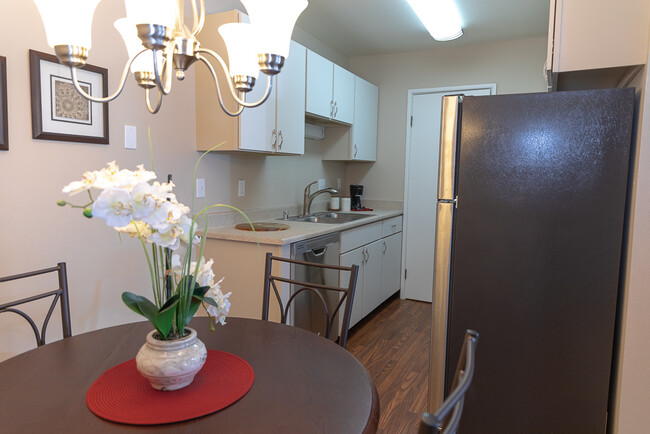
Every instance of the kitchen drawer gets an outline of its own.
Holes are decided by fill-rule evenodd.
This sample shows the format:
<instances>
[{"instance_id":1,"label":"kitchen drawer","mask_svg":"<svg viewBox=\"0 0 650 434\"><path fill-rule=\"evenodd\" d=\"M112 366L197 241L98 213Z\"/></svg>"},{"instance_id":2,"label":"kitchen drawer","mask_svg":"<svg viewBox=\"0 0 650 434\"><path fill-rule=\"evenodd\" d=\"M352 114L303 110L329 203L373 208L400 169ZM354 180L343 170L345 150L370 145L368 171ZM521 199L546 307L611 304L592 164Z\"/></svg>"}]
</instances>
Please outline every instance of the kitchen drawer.
<instances>
[{"instance_id":1,"label":"kitchen drawer","mask_svg":"<svg viewBox=\"0 0 650 434\"><path fill-rule=\"evenodd\" d=\"M402 216L397 216L392 218L388 219L382 221L382 238L402 231Z\"/></svg>"},{"instance_id":2,"label":"kitchen drawer","mask_svg":"<svg viewBox=\"0 0 650 434\"><path fill-rule=\"evenodd\" d=\"M382 222L380 221L345 231L341 233L341 242L340 246L342 254L356 248L374 241L382 237ZM400 231L401 229L401 222L400 224Z\"/></svg>"}]
</instances>

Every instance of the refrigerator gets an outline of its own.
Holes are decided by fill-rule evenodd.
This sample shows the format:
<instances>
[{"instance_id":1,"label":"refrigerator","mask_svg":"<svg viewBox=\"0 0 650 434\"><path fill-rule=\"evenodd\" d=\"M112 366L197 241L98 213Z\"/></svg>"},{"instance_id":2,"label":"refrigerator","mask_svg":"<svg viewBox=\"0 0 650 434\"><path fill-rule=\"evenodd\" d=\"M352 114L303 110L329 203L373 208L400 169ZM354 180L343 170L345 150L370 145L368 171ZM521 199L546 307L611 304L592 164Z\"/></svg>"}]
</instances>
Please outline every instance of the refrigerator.
<instances>
[{"instance_id":1,"label":"refrigerator","mask_svg":"<svg viewBox=\"0 0 650 434\"><path fill-rule=\"evenodd\" d=\"M436 410L450 389L466 329L479 331L474 379L466 396L459 433L603 433L606 429L620 277L634 104L634 88L566 92L481 96L445 96L443 102L435 247L429 411Z\"/></svg>"}]
</instances>

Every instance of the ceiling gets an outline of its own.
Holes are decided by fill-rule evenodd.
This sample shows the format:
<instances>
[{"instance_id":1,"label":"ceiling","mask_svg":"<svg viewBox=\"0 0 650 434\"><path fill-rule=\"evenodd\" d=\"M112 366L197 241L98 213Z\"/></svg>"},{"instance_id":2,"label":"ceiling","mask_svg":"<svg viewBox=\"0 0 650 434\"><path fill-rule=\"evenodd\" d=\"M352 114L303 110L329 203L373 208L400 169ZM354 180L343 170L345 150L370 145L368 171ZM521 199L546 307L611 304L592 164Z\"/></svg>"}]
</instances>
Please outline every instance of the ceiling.
<instances>
[{"instance_id":1,"label":"ceiling","mask_svg":"<svg viewBox=\"0 0 650 434\"><path fill-rule=\"evenodd\" d=\"M493 42L507 39L546 36L548 30L549 0L456 0L463 25L464 35L457 40L446 42L434 41L411 9L406 0L309 0L309 5L298 20L298 26L347 57L431 49L439 47ZM206 0L206 11L210 13L236 8L245 10L238 0Z\"/></svg>"}]
</instances>

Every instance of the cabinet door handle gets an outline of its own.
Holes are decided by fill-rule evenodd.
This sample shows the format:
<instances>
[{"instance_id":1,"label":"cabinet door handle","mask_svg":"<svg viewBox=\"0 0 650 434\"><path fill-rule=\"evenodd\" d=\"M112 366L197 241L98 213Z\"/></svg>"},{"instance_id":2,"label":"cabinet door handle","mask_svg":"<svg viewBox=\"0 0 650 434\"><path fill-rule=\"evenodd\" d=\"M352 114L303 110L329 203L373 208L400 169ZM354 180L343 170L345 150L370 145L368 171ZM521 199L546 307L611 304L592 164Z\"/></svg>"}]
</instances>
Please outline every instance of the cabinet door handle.
<instances>
[{"instance_id":1,"label":"cabinet door handle","mask_svg":"<svg viewBox=\"0 0 650 434\"><path fill-rule=\"evenodd\" d=\"M385 240L383 243L383 249L382 253L385 254L387 250L387 246Z\"/></svg>"},{"instance_id":2,"label":"cabinet door handle","mask_svg":"<svg viewBox=\"0 0 650 434\"><path fill-rule=\"evenodd\" d=\"M282 132L283 131L279 130L278 135L279 140L278 148L276 149L280 150L282 149L283 141L283 137Z\"/></svg>"},{"instance_id":3,"label":"cabinet door handle","mask_svg":"<svg viewBox=\"0 0 650 434\"><path fill-rule=\"evenodd\" d=\"M369 259L369 252L366 248L365 250L365 256L366 254L365 262L367 263Z\"/></svg>"},{"instance_id":4,"label":"cabinet door handle","mask_svg":"<svg viewBox=\"0 0 650 434\"><path fill-rule=\"evenodd\" d=\"M336 117L338 112L338 102L334 102L334 113L333 117Z\"/></svg>"},{"instance_id":5,"label":"cabinet door handle","mask_svg":"<svg viewBox=\"0 0 650 434\"><path fill-rule=\"evenodd\" d=\"M357 156L358 151L357 146L355 143L354 147L354 151L353 158L356 158Z\"/></svg>"},{"instance_id":6,"label":"cabinet door handle","mask_svg":"<svg viewBox=\"0 0 650 434\"><path fill-rule=\"evenodd\" d=\"M275 129L273 129L272 132L272 142L271 144L273 149L276 149L277 139L277 134Z\"/></svg>"},{"instance_id":7,"label":"cabinet door handle","mask_svg":"<svg viewBox=\"0 0 650 434\"><path fill-rule=\"evenodd\" d=\"M334 107L334 102L332 99L330 102L330 117L333 117Z\"/></svg>"}]
</instances>

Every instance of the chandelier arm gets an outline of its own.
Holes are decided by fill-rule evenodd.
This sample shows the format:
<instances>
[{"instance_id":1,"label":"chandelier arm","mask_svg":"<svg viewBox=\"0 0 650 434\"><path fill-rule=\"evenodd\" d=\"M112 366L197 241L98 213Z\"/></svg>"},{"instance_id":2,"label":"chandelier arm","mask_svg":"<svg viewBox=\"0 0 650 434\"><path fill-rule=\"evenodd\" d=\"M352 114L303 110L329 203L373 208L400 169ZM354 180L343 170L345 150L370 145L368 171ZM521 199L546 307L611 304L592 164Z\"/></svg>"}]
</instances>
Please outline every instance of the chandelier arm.
<instances>
[{"instance_id":1,"label":"chandelier arm","mask_svg":"<svg viewBox=\"0 0 650 434\"><path fill-rule=\"evenodd\" d=\"M79 93L85 98L90 101L98 103L105 103L109 102L113 100L119 96L123 89L125 85L128 74L129 69L131 65L135 59L137 57L146 50L143 50L135 56L129 59L124 67L120 82L116 91L111 95L107 97L94 97L86 93L80 86L78 82L77 71L77 67L73 66L70 66L71 74L71 78L74 86L78 93Z\"/></svg>"},{"instance_id":2,"label":"chandelier arm","mask_svg":"<svg viewBox=\"0 0 650 434\"><path fill-rule=\"evenodd\" d=\"M192 31L192 36L196 37L196 36L202 29L204 25L205 17L205 0L199 0L199 6L198 11L196 4L197 0L192 0L192 6L194 17L194 27ZM198 26L196 23L198 15Z\"/></svg>"},{"instance_id":3,"label":"chandelier arm","mask_svg":"<svg viewBox=\"0 0 650 434\"><path fill-rule=\"evenodd\" d=\"M267 75L267 86L266 91L264 95L259 101L251 103L246 101L239 98L232 82L228 68L221 56L220 56L215 52L209 49L199 48L196 52L203 52L209 54L215 58L220 64L228 80L229 87L233 98L239 104L245 107L250 108L256 107L264 103L269 97L273 86L272 82L273 76L271 75Z\"/></svg>"},{"instance_id":4,"label":"chandelier arm","mask_svg":"<svg viewBox=\"0 0 650 434\"><path fill-rule=\"evenodd\" d=\"M157 103L155 108L152 108L150 101L150 90L149 88L145 88L145 96L146 104L148 111L152 114L156 114L160 110L163 98L163 95L159 88L158 90L158 98Z\"/></svg>"},{"instance_id":5,"label":"chandelier arm","mask_svg":"<svg viewBox=\"0 0 650 434\"><path fill-rule=\"evenodd\" d=\"M223 102L217 77L213 67L208 60L204 57L197 53L196 55L198 60L201 60L207 67L211 73L216 87L218 100L221 107L224 112L228 115L232 117L238 117L242 112L245 106L240 105L237 111L233 112L229 111L225 106Z\"/></svg>"},{"instance_id":6,"label":"chandelier arm","mask_svg":"<svg viewBox=\"0 0 650 434\"><path fill-rule=\"evenodd\" d=\"M170 48L167 53L165 58L165 53L163 50L163 73L165 80L165 85L163 86L158 64L157 59L157 52L161 50L154 48L153 51L153 57L154 71L157 87L159 88L163 95L168 95L171 91L171 80L172 74L171 74L173 50L170 45Z\"/></svg>"}]
</instances>

